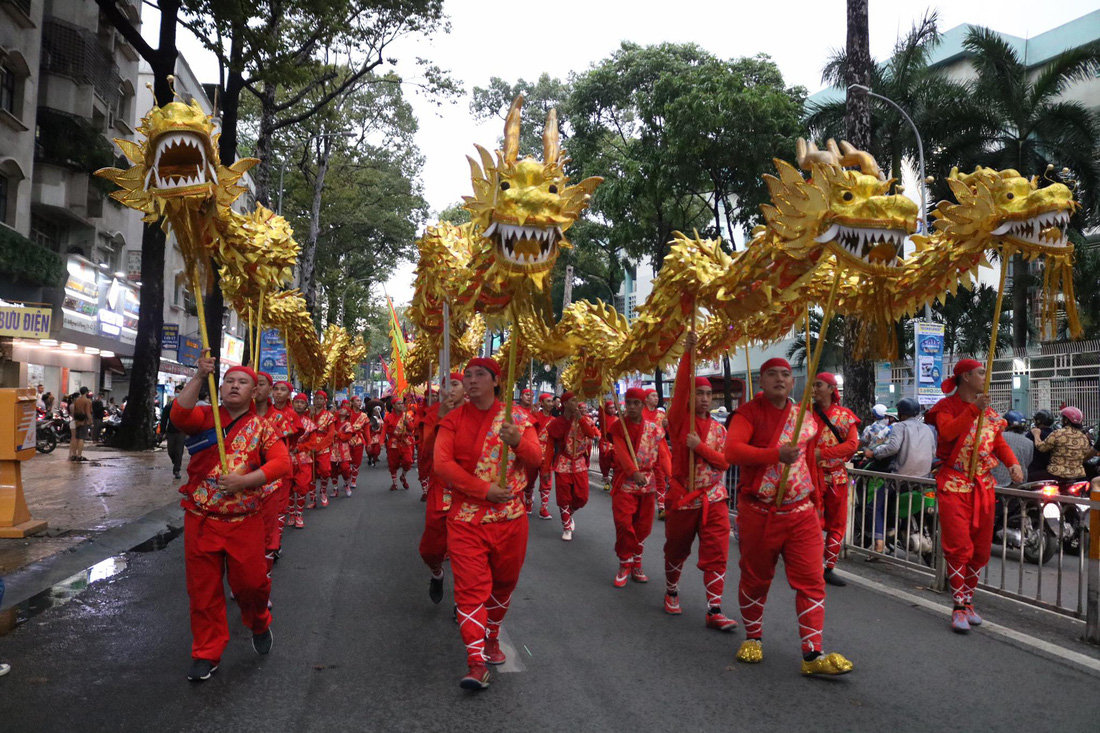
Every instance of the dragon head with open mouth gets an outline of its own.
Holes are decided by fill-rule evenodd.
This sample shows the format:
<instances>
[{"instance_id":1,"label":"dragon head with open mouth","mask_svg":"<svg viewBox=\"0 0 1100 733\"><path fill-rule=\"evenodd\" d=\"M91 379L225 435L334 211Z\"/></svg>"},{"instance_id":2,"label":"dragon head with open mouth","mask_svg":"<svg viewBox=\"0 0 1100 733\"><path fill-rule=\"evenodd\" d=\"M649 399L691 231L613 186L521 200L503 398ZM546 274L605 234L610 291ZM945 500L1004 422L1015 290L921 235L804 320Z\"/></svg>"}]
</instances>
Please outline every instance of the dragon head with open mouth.
<instances>
[{"instance_id":1,"label":"dragon head with open mouth","mask_svg":"<svg viewBox=\"0 0 1100 733\"><path fill-rule=\"evenodd\" d=\"M529 277L542 287L562 248L571 246L564 235L587 206L592 194L603 178L591 177L571 186L563 168L568 161L560 145L556 111L550 110L543 135L543 159L518 158L522 100L522 94L514 100L506 119L503 151L497 151L495 158L484 148L476 145L481 163L470 158L474 195L464 197L465 207L470 213L475 230L492 243L493 268L502 278Z\"/></svg>"}]
</instances>

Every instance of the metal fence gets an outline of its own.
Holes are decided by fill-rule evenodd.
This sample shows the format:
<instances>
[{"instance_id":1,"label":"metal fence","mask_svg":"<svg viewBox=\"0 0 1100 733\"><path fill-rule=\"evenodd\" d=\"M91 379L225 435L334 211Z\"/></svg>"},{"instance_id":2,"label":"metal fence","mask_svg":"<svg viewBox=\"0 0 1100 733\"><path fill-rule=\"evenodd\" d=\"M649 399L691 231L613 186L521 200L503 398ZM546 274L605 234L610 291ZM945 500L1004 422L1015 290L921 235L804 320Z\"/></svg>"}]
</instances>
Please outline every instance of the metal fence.
<instances>
[{"instance_id":1,"label":"metal fence","mask_svg":"<svg viewBox=\"0 0 1100 733\"><path fill-rule=\"evenodd\" d=\"M1052 487L1043 492L1041 483L1014 488L997 487L991 559L981 573L979 589L1075 618L1086 619L1100 589L1092 588L1089 557L1089 509L1100 509L1100 503L1089 501L1086 488L1079 496L1058 493ZM934 590L946 590L945 568L933 479L850 469L851 484L846 552L904 566L929 576Z\"/></svg>"}]
</instances>

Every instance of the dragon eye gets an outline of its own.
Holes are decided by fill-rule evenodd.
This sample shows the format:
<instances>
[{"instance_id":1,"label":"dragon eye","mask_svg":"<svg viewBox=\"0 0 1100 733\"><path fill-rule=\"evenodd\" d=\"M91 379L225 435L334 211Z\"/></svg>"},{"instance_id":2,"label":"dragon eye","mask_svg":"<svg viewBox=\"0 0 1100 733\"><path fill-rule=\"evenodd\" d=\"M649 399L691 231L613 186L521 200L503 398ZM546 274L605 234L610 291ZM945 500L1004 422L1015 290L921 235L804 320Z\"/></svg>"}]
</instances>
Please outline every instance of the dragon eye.
<instances>
[{"instance_id":1,"label":"dragon eye","mask_svg":"<svg viewBox=\"0 0 1100 733\"><path fill-rule=\"evenodd\" d=\"M557 194L558 190L557 186L552 184L553 185L550 185L548 189L549 193L553 194Z\"/></svg>"},{"instance_id":2,"label":"dragon eye","mask_svg":"<svg viewBox=\"0 0 1100 733\"><path fill-rule=\"evenodd\" d=\"M842 197L844 201L850 201L854 198L852 193L847 191L845 192L844 192Z\"/></svg>"},{"instance_id":3,"label":"dragon eye","mask_svg":"<svg viewBox=\"0 0 1100 733\"><path fill-rule=\"evenodd\" d=\"M510 188L510 184L506 181L505 182L501 182L500 187L501 190L507 190Z\"/></svg>"},{"instance_id":4,"label":"dragon eye","mask_svg":"<svg viewBox=\"0 0 1100 733\"><path fill-rule=\"evenodd\" d=\"M1012 200L1014 198L1014 194L1010 192L1008 193L1007 193L1006 197L1008 200Z\"/></svg>"}]
</instances>

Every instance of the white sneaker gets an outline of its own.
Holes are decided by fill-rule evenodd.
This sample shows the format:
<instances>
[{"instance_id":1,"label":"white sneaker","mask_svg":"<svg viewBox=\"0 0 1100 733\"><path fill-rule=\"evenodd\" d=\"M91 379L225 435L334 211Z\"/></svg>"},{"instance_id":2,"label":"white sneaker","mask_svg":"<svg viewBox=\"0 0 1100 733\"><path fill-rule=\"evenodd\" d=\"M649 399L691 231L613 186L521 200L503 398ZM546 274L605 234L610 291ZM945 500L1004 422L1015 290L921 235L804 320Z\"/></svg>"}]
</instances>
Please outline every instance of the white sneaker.
<instances>
[{"instance_id":1,"label":"white sneaker","mask_svg":"<svg viewBox=\"0 0 1100 733\"><path fill-rule=\"evenodd\" d=\"M563 541L571 541L573 537L573 532L570 528L563 531L562 538Z\"/></svg>"},{"instance_id":2,"label":"white sneaker","mask_svg":"<svg viewBox=\"0 0 1100 733\"><path fill-rule=\"evenodd\" d=\"M11 668L10 664L0 663L0 676L6 675L10 672Z\"/></svg>"}]
</instances>

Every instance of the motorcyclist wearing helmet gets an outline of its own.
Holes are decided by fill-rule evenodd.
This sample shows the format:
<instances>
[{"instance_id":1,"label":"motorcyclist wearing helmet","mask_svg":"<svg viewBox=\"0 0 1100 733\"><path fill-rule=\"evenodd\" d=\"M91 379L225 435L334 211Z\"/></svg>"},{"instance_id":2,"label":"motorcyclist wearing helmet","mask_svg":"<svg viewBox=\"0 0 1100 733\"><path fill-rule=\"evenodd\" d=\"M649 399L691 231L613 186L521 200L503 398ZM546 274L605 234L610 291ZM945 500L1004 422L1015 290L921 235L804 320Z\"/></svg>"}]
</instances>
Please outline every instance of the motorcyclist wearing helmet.
<instances>
[{"instance_id":1,"label":"motorcyclist wearing helmet","mask_svg":"<svg viewBox=\"0 0 1100 733\"><path fill-rule=\"evenodd\" d=\"M1046 439L1053 431L1054 416L1049 410L1040 410L1035 413L1032 421L1034 428L1026 432L1025 435L1033 444ZM1030 481L1049 480L1051 477L1047 470L1051 457L1049 452L1033 451L1033 457L1027 471ZM1039 429L1039 440L1035 440L1034 427Z\"/></svg>"},{"instance_id":2,"label":"motorcyclist wearing helmet","mask_svg":"<svg viewBox=\"0 0 1100 733\"><path fill-rule=\"evenodd\" d=\"M874 448L865 449L864 454L867 458L882 461L893 458L890 470L900 475L918 477L930 476L936 445L936 438L933 429L918 419L921 411L920 405L916 399L907 397L898 402L897 407L899 421L892 425L886 442ZM875 552L884 551L884 537L886 501L885 486L880 489L876 499L875 534Z\"/></svg>"},{"instance_id":3,"label":"motorcyclist wearing helmet","mask_svg":"<svg viewBox=\"0 0 1100 733\"><path fill-rule=\"evenodd\" d=\"M1060 411L1063 426L1042 440L1040 430L1034 427L1032 431L1036 450L1051 453L1051 458L1047 470L1053 478L1061 480L1073 480L1085 478L1084 461L1092 449L1088 436L1084 430L1082 413L1077 407L1067 406Z\"/></svg>"},{"instance_id":4,"label":"motorcyclist wearing helmet","mask_svg":"<svg viewBox=\"0 0 1100 733\"><path fill-rule=\"evenodd\" d=\"M1007 423L1007 428L1003 434L1004 439L1012 450L1024 472L1024 484L1028 481L1029 472L1027 468L1033 460L1034 448L1034 443L1027 435L1026 417L1017 410L1010 410L1003 415ZM991 470L998 486L1011 486L1012 484L1008 469L1001 463Z\"/></svg>"}]
</instances>

